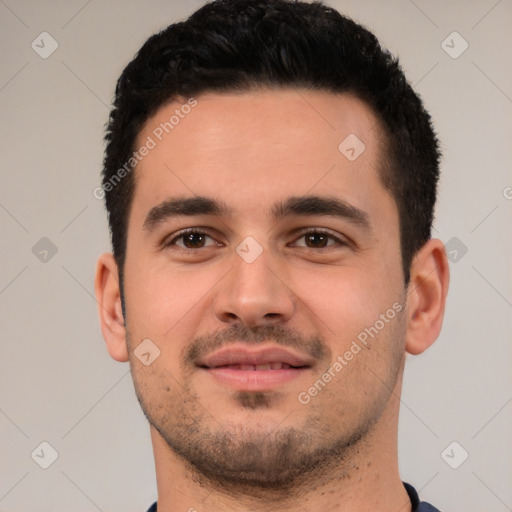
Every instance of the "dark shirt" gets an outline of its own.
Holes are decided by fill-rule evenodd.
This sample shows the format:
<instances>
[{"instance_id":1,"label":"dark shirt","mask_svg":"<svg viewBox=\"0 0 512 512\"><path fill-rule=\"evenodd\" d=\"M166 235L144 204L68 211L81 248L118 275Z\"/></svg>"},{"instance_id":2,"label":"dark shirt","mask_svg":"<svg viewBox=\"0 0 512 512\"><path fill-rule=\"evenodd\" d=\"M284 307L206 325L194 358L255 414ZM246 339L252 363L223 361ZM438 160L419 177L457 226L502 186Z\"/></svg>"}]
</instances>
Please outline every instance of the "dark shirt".
<instances>
[{"instance_id":1,"label":"dark shirt","mask_svg":"<svg viewBox=\"0 0 512 512\"><path fill-rule=\"evenodd\" d=\"M420 502L418 495L415 489L410 484L403 482L404 486L408 494L412 504L412 512L440 512L438 509L426 502ZM149 509L147 512L157 512L157 503L155 502Z\"/></svg>"}]
</instances>

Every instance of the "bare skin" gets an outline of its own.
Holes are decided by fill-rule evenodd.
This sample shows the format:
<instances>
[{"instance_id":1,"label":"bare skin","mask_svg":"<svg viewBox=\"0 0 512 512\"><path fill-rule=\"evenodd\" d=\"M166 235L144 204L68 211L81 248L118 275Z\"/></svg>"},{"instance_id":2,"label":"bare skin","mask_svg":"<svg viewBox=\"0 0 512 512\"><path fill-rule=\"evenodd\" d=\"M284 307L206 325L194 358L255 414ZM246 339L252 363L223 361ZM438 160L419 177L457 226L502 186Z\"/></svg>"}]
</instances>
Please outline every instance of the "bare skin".
<instances>
[{"instance_id":1,"label":"bare skin","mask_svg":"<svg viewBox=\"0 0 512 512\"><path fill-rule=\"evenodd\" d=\"M275 90L228 94L205 94L197 98L197 106L151 149L135 169L136 187L129 218L125 281L126 319L122 313L117 266L111 254L100 255L95 279L102 331L110 354L116 361L130 361L137 396L150 423L157 477L159 512L186 511L339 511L378 510L384 512L410 511L411 506L399 475L397 457L397 423L405 354L420 354L434 342L441 329L450 274L443 243L432 238L413 259L410 282L406 288L401 264L398 214L394 200L379 178L378 169L384 157L377 118L365 104L350 95L298 90ZM258 369L255 384L223 379L204 363L216 349L236 346L252 351L279 346L299 355L306 364L299 370L280 371L288 376L278 383L268 381L269 368ZM165 216L153 208L171 199L191 199L201 196L222 202L228 211L209 213L199 203L194 214ZM332 207L333 198L345 205L342 215L310 213L292 208L279 218L272 214L290 198L300 198ZM139 146L185 101L163 105L139 134ZM359 157L351 162L337 147L351 133L366 145ZM147 338L161 351L159 357L146 367L133 352ZM373 335L362 344L363 332L373 326ZM189 227L196 233L180 236ZM237 368L237 376L251 370ZM311 389L322 378L325 385ZM244 254L257 256L250 263ZM336 366L341 356L345 364Z\"/></svg>"}]
</instances>

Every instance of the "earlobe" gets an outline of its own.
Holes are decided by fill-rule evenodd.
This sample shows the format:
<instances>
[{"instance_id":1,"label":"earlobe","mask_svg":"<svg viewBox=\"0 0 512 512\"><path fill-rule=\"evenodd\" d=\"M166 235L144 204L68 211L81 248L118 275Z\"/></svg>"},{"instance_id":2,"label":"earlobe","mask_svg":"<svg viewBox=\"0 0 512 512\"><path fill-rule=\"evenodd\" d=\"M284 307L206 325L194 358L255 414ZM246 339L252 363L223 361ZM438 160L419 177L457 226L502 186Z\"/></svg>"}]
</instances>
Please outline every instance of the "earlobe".
<instances>
[{"instance_id":1,"label":"earlobe","mask_svg":"<svg viewBox=\"0 0 512 512\"><path fill-rule=\"evenodd\" d=\"M446 303L446 298L449 285L449 266L444 245L439 239L430 239L417 253L411 266L411 278L409 283L408 292L406 350L411 354L416 355L421 353L433 344L439 335L442 325Z\"/></svg>"},{"instance_id":2,"label":"earlobe","mask_svg":"<svg viewBox=\"0 0 512 512\"><path fill-rule=\"evenodd\" d=\"M121 304L121 300L118 269L116 261L111 253L106 253L99 256L96 268L95 283L95 291L101 328L110 356L117 361L121 362L125 362L129 360L126 338L126 332Z\"/></svg>"}]
</instances>

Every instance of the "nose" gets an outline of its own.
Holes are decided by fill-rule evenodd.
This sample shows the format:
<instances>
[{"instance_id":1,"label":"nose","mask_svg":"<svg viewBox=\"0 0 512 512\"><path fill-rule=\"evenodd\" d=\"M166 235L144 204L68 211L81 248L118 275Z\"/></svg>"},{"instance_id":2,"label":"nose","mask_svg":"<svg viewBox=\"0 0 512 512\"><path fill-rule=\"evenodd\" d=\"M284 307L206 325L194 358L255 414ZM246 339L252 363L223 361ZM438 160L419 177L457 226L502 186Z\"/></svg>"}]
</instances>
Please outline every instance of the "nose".
<instances>
[{"instance_id":1,"label":"nose","mask_svg":"<svg viewBox=\"0 0 512 512\"><path fill-rule=\"evenodd\" d=\"M293 292L286 283L286 277L275 262L272 262L268 251L264 250L259 257L250 263L246 261L235 252L232 257L232 269L221 282L218 288L214 303L216 317L224 323L232 323L241 322L250 328L269 324L284 323L292 317L296 306L296 300Z\"/></svg>"}]
</instances>

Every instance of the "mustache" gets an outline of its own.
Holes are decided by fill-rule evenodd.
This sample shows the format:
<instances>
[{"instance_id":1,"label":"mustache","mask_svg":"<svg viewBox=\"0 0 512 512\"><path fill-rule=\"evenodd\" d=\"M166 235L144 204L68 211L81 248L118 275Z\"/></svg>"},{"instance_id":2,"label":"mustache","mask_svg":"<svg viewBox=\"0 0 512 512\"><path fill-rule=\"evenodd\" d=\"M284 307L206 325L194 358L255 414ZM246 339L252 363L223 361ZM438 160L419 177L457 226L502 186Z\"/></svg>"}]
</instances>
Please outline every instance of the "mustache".
<instances>
[{"instance_id":1,"label":"mustache","mask_svg":"<svg viewBox=\"0 0 512 512\"><path fill-rule=\"evenodd\" d=\"M331 354L330 351L322 338L316 335L310 336L304 336L289 328L279 325L265 325L254 328L250 328L242 324L234 324L227 328L227 329L203 336L194 338L187 346L184 350L182 359L186 365L194 365L196 360L235 341L246 343L249 345L256 345L265 341L272 341L279 345L294 348L311 356L316 359L322 359Z\"/></svg>"}]
</instances>

